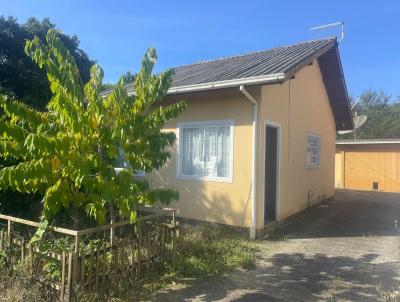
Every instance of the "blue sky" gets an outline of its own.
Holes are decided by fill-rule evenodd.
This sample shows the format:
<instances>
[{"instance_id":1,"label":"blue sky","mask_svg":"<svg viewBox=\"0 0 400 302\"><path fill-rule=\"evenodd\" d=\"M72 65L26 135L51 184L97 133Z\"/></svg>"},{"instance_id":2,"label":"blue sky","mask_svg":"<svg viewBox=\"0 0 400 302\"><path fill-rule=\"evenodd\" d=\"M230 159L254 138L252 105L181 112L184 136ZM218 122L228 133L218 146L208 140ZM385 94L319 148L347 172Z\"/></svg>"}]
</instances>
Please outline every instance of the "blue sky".
<instances>
[{"instance_id":1,"label":"blue sky","mask_svg":"<svg viewBox=\"0 0 400 302\"><path fill-rule=\"evenodd\" d=\"M362 1L307 1L238 1L232 0L216 1L174 1L144 1L124 0L104 1L82 0L78 1L44 0L18 1L0 0L0 14L16 16L21 23L31 16L39 18L47 17L67 34L77 34L81 42L81 47L105 69L105 82L115 82L122 73L128 70L134 72L138 70L142 55L148 47L155 47L159 55L158 70L199 61L244 53L315 38L331 35L332 31L317 34L309 31L312 26L339 21L345 21L345 37L340 46L341 57L350 96L358 96L363 90L371 88L384 91L393 96L400 95L400 0Z\"/></svg>"}]
</instances>

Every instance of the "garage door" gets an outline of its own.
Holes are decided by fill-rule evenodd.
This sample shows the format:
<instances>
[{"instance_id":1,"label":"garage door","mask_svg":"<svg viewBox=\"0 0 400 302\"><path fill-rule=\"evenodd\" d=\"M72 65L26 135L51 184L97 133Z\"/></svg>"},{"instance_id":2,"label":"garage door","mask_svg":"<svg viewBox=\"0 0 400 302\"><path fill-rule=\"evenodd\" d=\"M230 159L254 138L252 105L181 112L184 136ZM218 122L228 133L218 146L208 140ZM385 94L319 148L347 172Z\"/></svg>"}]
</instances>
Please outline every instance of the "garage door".
<instances>
[{"instance_id":1,"label":"garage door","mask_svg":"<svg viewBox=\"0 0 400 302\"><path fill-rule=\"evenodd\" d=\"M400 192L400 149L395 149L372 151L363 151L359 150L355 151L348 151L344 152L344 186L349 189L366 190L377 190L391 192Z\"/></svg>"}]
</instances>

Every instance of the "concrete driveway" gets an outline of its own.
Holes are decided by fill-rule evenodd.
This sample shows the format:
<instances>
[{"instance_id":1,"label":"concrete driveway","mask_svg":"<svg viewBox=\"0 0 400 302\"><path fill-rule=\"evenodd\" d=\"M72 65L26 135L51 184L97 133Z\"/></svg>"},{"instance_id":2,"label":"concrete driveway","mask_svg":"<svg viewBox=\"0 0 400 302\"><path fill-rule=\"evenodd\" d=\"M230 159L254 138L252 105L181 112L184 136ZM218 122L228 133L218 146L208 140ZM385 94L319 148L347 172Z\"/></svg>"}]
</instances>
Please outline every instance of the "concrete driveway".
<instances>
[{"instance_id":1,"label":"concrete driveway","mask_svg":"<svg viewBox=\"0 0 400 302\"><path fill-rule=\"evenodd\" d=\"M223 279L202 281L196 282L184 289L173 291L162 295L160 301L349 301L383 301L378 291L383 290L400 290L400 237L395 227L395 220L400 220L400 194L348 191L338 191L334 199L319 205L291 220L279 230L280 234L273 239L266 239L258 242L259 256L256 269L246 271L238 271Z\"/></svg>"}]
</instances>

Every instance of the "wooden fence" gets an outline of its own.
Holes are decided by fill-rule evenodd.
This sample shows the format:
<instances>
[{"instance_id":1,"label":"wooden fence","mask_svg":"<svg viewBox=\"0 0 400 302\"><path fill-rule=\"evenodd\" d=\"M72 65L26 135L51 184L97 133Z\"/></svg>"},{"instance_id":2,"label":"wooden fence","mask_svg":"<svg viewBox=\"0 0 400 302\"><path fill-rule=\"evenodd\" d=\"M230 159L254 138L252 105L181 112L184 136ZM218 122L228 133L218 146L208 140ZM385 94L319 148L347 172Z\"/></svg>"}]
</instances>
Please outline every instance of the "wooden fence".
<instances>
[{"instance_id":1,"label":"wooden fence","mask_svg":"<svg viewBox=\"0 0 400 302\"><path fill-rule=\"evenodd\" d=\"M30 245L28 241L18 238L13 238L13 224L19 224L38 228L38 223L10 216L0 214L0 219L7 221L7 230L0 230L0 250L12 248L18 252L14 253L14 257L18 257L18 261L26 261L36 275L42 266L43 261L54 261L60 269L60 276L51 281L46 280L46 285L58 292L61 301L71 301L75 300L79 292L84 291L89 292L93 291L100 292L106 291L111 286L118 286L120 282L134 281L140 278L143 272L155 263L166 257L173 257L176 246L176 240L179 235L179 224L175 219L175 213L174 209L143 207L139 210L140 216L133 227L133 233L126 236L116 236L116 229L130 224L127 220L115 223L77 231L58 227L48 227L49 230L60 234L74 237L75 241L73 250L59 252L51 250L44 252L37 247ZM86 247L80 242L84 236L105 231L110 231L109 246ZM46 278L40 278L40 272L38 278L43 280Z\"/></svg>"}]
</instances>

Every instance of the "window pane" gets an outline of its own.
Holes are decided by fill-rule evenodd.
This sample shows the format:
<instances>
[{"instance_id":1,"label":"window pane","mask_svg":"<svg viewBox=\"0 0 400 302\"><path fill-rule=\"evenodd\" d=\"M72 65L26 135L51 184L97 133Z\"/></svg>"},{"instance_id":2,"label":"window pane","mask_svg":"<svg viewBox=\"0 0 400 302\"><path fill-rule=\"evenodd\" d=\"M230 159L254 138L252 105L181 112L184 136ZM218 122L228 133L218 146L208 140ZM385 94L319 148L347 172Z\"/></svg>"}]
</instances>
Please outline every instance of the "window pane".
<instances>
[{"instance_id":1,"label":"window pane","mask_svg":"<svg viewBox=\"0 0 400 302\"><path fill-rule=\"evenodd\" d=\"M231 159L230 148L230 126L216 126L214 127L203 127L183 128L181 132L181 168L180 175L193 176L226 177L230 177L230 163Z\"/></svg>"},{"instance_id":2,"label":"window pane","mask_svg":"<svg viewBox=\"0 0 400 302\"><path fill-rule=\"evenodd\" d=\"M307 167L319 167L320 163L320 138L317 136L311 135L307 135L307 155L306 157Z\"/></svg>"},{"instance_id":3,"label":"window pane","mask_svg":"<svg viewBox=\"0 0 400 302\"><path fill-rule=\"evenodd\" d=\"M185 128L182 132L182 149L181 159L182 157L181 166L181 171L183 175L197 175L202 176L204 173L204 169L203 158L204 158L202 146L204 142L204 130L195 128Z\"/></svg>"},{"instance_id":4,"label":"window pane","mask_svg":"<svg viewBox=\"0 0 400 302\"><path fill-rule=\"evenodd\" d=\"M118 153L117 166L119 168L129 168L129 164L125 159L125 152L123 148L119 147L118 149Z\"/></svg>"}]
</instances>

